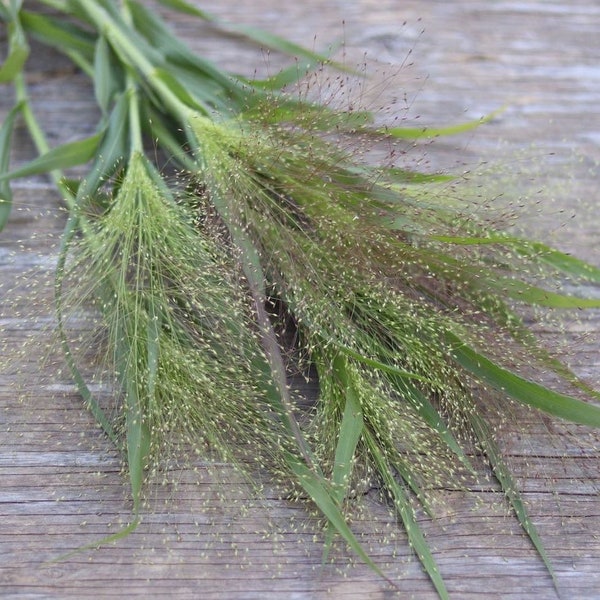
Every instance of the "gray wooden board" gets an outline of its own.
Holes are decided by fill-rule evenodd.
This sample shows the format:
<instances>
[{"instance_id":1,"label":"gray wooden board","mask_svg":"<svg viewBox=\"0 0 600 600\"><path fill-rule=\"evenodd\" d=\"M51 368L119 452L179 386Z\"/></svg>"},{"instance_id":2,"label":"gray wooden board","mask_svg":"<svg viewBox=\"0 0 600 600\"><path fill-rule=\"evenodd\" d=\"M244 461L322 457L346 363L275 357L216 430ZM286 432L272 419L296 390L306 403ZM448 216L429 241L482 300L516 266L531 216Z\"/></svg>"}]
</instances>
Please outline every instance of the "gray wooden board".
<instances>
[{"instance_id":1,"label":"gray wooden board","mask_svg":"<svg viewBox=\"0 0 600 600\"><path fill-rule=\"evenodd\" d=\"M365 566L338 551L334 566L321 567L321 545L314 539L315 523L304 509L272 494L256 499L228 466L172 467L170 482L149 491L148 510L138 530L120 542L53 562L59 556L108 535L130 520L130 500L119 456L88 414L65 372L52 332L51 275L64 216L57 195L44 178L31 178L14 184L15 210L0 240L1 338L0 427L0 595L6 598L171 597L182 598L388 598L393 593ZM340 2L281 0L223 0L216 6L203 6L233 21L256 25L320 50L341 37L346 45L335 55L352 66L365 64L371 78L364 84L363 101L383 109L383 121L399 120L408 125L442 125L476 119L504 105L504 113L475 131L426 143L404 145L407 164L433 170L468 171L471 182L481 177L481 193L521 202L524 227L546 241L599 265L600 225L596 210L598 187L596 164L600 157L600 8L594 0L520 2L355 0ZM553 563L564 599L600 599L600 497L599 434L513 408L516 421L503 424L499 438ZM495 482L483 480L468 494L458 490L441 490L436 522L419 516L453 598L555 598L547 572L505 504ZM88 83L61 58L35 45L30 67L31 95L53 144L89 135L97 116ZM399 583L404 598L435 598L435 593L400 532L370 491L355 526L362 539ZM218 36L191 19L170 13L168 19L186 42L218 63L249 75L275 72L285 64L279 57ZM561 343L572 367L596 386L600 380L597 313L571 322L560 336L550 324L536 326L552 345ZM34 155L22 127L16 133L14 165ZM11 105L8 91L0 88L0 116Z\"/></svg>"}]
</instances>

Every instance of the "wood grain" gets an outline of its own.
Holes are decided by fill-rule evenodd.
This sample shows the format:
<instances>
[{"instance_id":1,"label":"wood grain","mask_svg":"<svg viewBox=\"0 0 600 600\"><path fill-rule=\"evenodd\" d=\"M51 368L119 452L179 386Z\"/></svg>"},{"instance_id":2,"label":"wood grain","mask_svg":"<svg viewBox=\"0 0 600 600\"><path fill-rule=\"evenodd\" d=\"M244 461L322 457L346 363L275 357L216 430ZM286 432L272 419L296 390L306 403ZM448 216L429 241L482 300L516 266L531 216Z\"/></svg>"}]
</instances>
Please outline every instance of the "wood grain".
<instances>
[{"instance_id":1,"label":"wood grain","mask_svg":"<svg viewBox=\"0 0 600 600\"><path fill-rule=\"evenodd\" d=\"M15 183L15 210L0 240L0 594L4 598L100 598L145 597L261 599L383 599L395 596L368 568L338 551L334 565L321 568L321 550L313 517L273 492L257 499L228 466L172 465L168 482L148 491L148 509L138 530L124 540L54 562L58 556L99 540L129 521L131 505L119 455L98 429L64 371L52 332L51 274L64 217L59 198L44 178L32 178ZM482 192L523 204L523 227L557 246L600 265L600 223L597 216L598 178L595 166L600 158L600 9L594 0L517 2L356 0L345 2L280 0L223 0L209 9L233 21L256 25L319 49L340 36L345 44L336 56L352 65L364 65L372 76L362 94L366 103L384 108L384 120L436 126L478 118L504 105L507 109L493 122L471 133L404 147L407 163L433 170L468 170L471 182L481 170ZM585 428L566 425L514 408L518 421L503 424L499 438L556 570L563 599L600 599L600 435ZM557 597L547 572L505 504L497 485L491 480L477 485L473 493L440 489L437 521L420 518L454 599ZM36 46L29 65L32 99L53 144L89 135L97 116L88 82L59 56ZM356 518L355 528L400 585L402 598L429 599L437 596L373 490L364 496L365 511ZM223 39L186 17L165 13L184 41L222 65L250 75L275 72L285 61L236 41ZM573 368L597 386L600 381L598 313L572 321L565 351ZM13 160L16 165L34 154L22 127L17 132ZM552 327L539 326L540 334L554 344L560 339ZM0 88L0 117L11 105L8 91Z\"/></svg>"}]
</instances>

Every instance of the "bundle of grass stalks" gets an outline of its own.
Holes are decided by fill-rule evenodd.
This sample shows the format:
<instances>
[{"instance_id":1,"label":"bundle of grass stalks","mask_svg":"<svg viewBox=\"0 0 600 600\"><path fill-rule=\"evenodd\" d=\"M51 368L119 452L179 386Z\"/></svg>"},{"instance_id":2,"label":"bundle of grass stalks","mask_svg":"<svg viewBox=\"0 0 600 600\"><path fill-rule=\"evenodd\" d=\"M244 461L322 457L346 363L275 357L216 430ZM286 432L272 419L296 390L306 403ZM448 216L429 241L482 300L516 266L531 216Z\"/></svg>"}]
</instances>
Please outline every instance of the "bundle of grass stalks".
<instances>
[{"instance_id":1,"label":"bundle of grass stalks","mask_svg":"<svg viewBox=\"0 0 600 600\"><path fill-rule=\"evenodd\" d=\"M520 365L534 360L595 399L599 396L540 346L519 315L519 305L568 308L600 307L600 301L550 291L556 281L600 283L600 270L545 245L502 232L443 189L451 178L421 174L368 161L369 149L379 141L420 135L412 129L375 127L368 111L338 111L276 89L299 78L297 67L262 82L225 73L187 49L142 1L43 0L49 11L26 10L15 0L0 5L0 15L10 33L10 52L0 71L0 81L13 83L17 98L0 131L0 222L4 226L10 209L10 179L51 172L70 210L55 277L57 325L66 361L84 399L128 465L135 520L117 538L136 527L145 476L164 461L165 453L203 451L252 472L266 472L286 490L316 507L326 520L326 551L337 533L362 560L386 577L358 540L348 520L356 493L374 483L382 487L440 597L449 595L415 515L415 505L427 508L434 488L455 483L473 469L468 453L474 448L485 454L523 527L552 574L550 563L481 409L490 399L472 392L479 385L498 398L510 398L573 422L600 427L600 406L549 389L519 374ZM30 36L63 52L92 79L102 117L92 137L50 149L30 105L23 75ZM112 407L96 400L75 358L69 334L69 317L77 311L91 320L103 366L115 384ZM311 70L326 59L278 38L224 24L182 0L160 3L300 58ZM10 135L19 116L24 119L41 154L19 169L9 170ZM289 383L292 367L318 381L318 396L308 408ZM168 155L175 172L161 173L144 146L145 138ZM82 181L66 180L61 171L90 161L89 171Z\"/></svg>"}]
</instances>

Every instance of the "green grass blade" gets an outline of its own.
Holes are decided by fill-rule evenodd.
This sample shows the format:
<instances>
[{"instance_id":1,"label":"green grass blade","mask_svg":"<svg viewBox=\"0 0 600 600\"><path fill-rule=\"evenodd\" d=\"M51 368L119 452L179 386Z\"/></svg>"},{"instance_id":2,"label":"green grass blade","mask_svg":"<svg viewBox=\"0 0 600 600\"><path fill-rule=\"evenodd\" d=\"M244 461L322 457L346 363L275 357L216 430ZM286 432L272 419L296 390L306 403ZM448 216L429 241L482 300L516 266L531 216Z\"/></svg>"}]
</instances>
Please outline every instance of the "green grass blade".
<instances>
[{"instance_id":1,"label":"green grass blade","mask_svg":"<svg viewBox=\"0 0 600 600\"><path fill-rule=\"evenodd\" d=\"M143 414L139 406L140 401L134 381L127 381L126 402L128 406L126 416L127 459L129 471L129 476L133 502L134 514L138 516L141 502L141 495L147 458L150 447L150 433L148 427L143 421Z\"/></svg>"},{"instance_id":2,"label":"green grass blade","mask_svg":"<svg viewBox=\"0 0 600 600\"><path fill-rule=\"evenodd\" d=\"M138 342L135 330L138 324L135 318L132 324L128 323L125 317L120 316L117 324L118 338L116 346L116 369L120 377L122 388L125 395L126 437L127 460L129 471L130 484L134 507L134 513L138 515L139 511L146 459L148 455L150 444L150 434L144 418L144 413L140 394L146 391L142 385L147 374L139 356L130 342L134 344ZM134 328L133 332L129 330L130 325Z\"/></svg>"},{"instance_id":3,"label":"green grass blade","mask_svg":"<svg viewBox=\"0 0 600 600\"><path fill-rule=\"evenodd\" d=\"M158 0L159 3L169 8L188 15L197 17L208 22L214 21L217 19L209 13L200 9L193 5L183 0Z\"/></svg>"},{"instance_id":4,"label":"green grass blade","mask_svg":"<svg viewBox=\"0 0 600 600\"><path fill-rule=\"evenodd\" d=\"M511 242L509 238L499 235L493 235L485 237L471 236L460 236L438 235L433 235L429 237L433 240L449 244L464 245L462 246L479 245L503 244Z\"/></svg>"},{"instance_id":5,"label":"green grass blade","mask_svg":"<svg viewBox=\"0 0 600 600\"><path fill-rule=\"evenodd\" d=\"M442 418L430 402L416 387L410 384L408 380L415 380L430 384L431 380L423 376L403 370L378 360L369 358L345 346L338 345L339 350L358 361L366 365L385 372L389 380L403 397L410 401L412 406L416 409L427 424L435 430L467 468L472 471L472 466L461 448L444 423Z\"/></svg>"},{"instance_id":6,"label":"green grass blade","mask_svg":"<svg viewBox=\"0 0 600 600\"><path fill-rule=\"evenodd\" d=\"M421 127L399 127L378 129L379 133L401 139L410 139L429 138L453 135L464 133L473 130L481 125L490 121L506 109L500 108L480 119L451 126L438 128Z\"/></svg>"},{"instance_id":7,"label":"green grass blade","mask_svg":"<svg viewBox=\"0 0 600 600\"><path fill-rule=\"evenodd\" d=\"M598 283L600 283L600 269L584 261L541 243L534 242L522 241L517 240L515 247L520 253L528 255L534 255L540 260L547 263L554 268L569 275Z\"/></svg>"},{"instance_id":8,"label":"green grass blade","mask_svg":"<svg viewBox=\"0 0 600 600\"><path fill-rule=\"evenodd\" d=\"M319 477L301 460L290 453L286 453L286 460L289 467L296 477L298 482L312 500L321 511L335 530L346 542L351 549L377 574L396 587L374 562L364 549L350 528L338 506L333 493Z\"/></svg>"},{"instance_id":9,"label":"green grass blade","mask_svg":"<svg viewBox=\"0 0 600 600\"><path fill-rule=\"evenodd\" d=\"M113 99L119 90L123 88L123 83L119 68L114 60L109 44L104 36L100 36L96 43L94 58L94 89L97 103L104 115L108 113Z\"/></svg>"},{"instance_id":10,"label":"green grass blade","mask_svg":"<svg viewBox=\"0 0 600 600\"><path fill-rule=\"evenodd\" d=\"M505 245L516 250L522 256L532 257L549 265L558 271L580 278L600 283L600 269L584 261L560 251L543 243L526 240L500 233L495 233L485 237L471 236L451 236L441 235L431 236L431 239L445 243L463 245L487 245L494 244Z\"/></svg>"},{"instance_id":11,"label":"green grass blade","mask_svg":"<svg viewBox=\"0 0 600 600\"><path fill-rule=\"evenodd\" d=\"M56 147L21 167L12 171L0 175L0 181L40 174L44 174L54 170L62 170L86 163L95 156L103 134L101 132L90 137Z\"/></svg>"},{"instance_id":12,"label":"green grass blade","mask_svg":"<svg viewBox=\"0 0 600 600\"><path fill-rule=\"evenodd\" d=\"M514 511L520 523L545 565L557 590L558 587L554 569L537 530L528 513L515 481L503 459L501 453L494 440L487 424L475 411L468 411L469 419L474 432L484 453L489 461L494 473Z\"/></svg>"},{"instance_id":13,"label":"green grass blade","mask_svg":"<svg viewBox=\"0 0 600 600\"><path fill-rule=\"evenodd\" d=\"M551 390L541 385L521 377L497 365L462 341L452 333L447 333L447 338L451 345L451 355L462 367L494 388L510 396L515 400L571 422L594 427L600 427L600 407L583 401Z\"/></svg>"},{"instance_id":14,"label":"green grass blade","mask_svg":"<svg viewBox=\"0 0 600 600\"><path fill-rule=\"evenodd\" d=\"M421 375L403 370L391 365L382 362L378 360L367 357L360 353L342 344L336 344L336 347L343 353L368 366L370 366L390 374L404 378L415 380L430 384L431 383L431 379Z\"/></svg>"},{"instance_id":15,"label":"green grass blade","mask_svg":"<svg viewBox=\"0 0 600 600\"><path fill-rule=\"evenodd\" d=\"M254 27L228 24L223 24L220 25L224 30L239 34L258 45L264 47L277 51L290 56L301 57L307 61L306 66L308 67L316 62L325 63L341 70L350 71L350 69L338 63L333 63L328 55L309 50L284 38Z\"/></svg>"},{"instance_id":16,"label":"green grass blade","mask_svg":"<svg viewBox=\"0 0 600 600\"><path fill-rule=\"evenodd\" d=\"M443 418L426 396L414 385L409 381L398 376L392 376L388 378L401 396L408 401L427 425L438 434L447 446L455 455L467 469L473 473L474 469L468 458L447 426ZM404 474L404 479L408 479Z\"/></svg>"},{"instance_id":17,"label":"green grass blade","mask_svg":"<svg viewBox=\"0 0 600 600\"><path fill-rule=\"evenodd\" d=\"M29 11L22 11L21 16L21 22L25 30L36 39L45 44L55 48L64 53L68 53L72 52L80 54L89 61L93 60L94 50L94 43L93 39L88 32L62 19L36 13Z\"/></svg>"},{"instance_id":18,"label":"green grass blade","mask_svg":"<svg viewBox=\"0 0 600 600\"><path fill-rule=\"evenodd\" d=\"M6 83L12 81L21 71L29 55L30 49L20 21L20 15L21 1L13 2L6 8L8 20L7 26L9 47L8 54L6 58L0 67L0 83Z\"/></svg>"},{"instance_id":19,"label":"green grass blade","mask_svg":"<svg viewBox=\"0 0 600 600\"><path fill-rule=\"evenodd\" d=\"M333 377L338 381L345 400L345 405L339 430L339 434L335 454L332 475L332 494L339 507L343 503L351 480L357 446L361 437L364 423L359 399L352 383L347 361L338 353L332 361ZM335 530L330 521L324 545L322 562L325 563L332 543Z\"/></svg>"},{"instance_id":20,"label":"green grass blade","mask_svg":"<svg viewBox=\"0 0 600 600\"><path fill-rule=\"evenodd\" d=\"M393 182L395 184L415 184L438 183L444 183L456 180L456 176L452 175L436 173L431 174L425 173L420 173L413 171L396 167L392 168L386 168L382 170L386 178ZM377 171L376 167L373 171Z\"/></svg>"},{"instance_id":21,"label":"green grass blade","mask_svg":"<svg viewBox=\"0 0 600 600\"><path fill-rule=\"evenodd\" d=\"M276 74L266 79L243 79L247 83L257 89L264 90L278 91L287 86L293 85L299 81L322 64L324 60L316 58L305 58L302 66L295 64L283 69Z\"/></svg>"},{"instance_id":22,"label":"green grass blade","mask_svg":"<svg viewBox=\"0 0 600 600\"><path fill-rule=\"evenodd\" d=\"M484 285L489 288L496 290L509 297L528 304L561 309L577 309L600 308L600 299L590 298L584 298L550 291L516 279L512 279L505 277L497 277L495 278L487 278Z\"/></svg>"},{"instance_id":23,"label":"green grass blade","mask_svg":"<svg viewBox=\"0 0 600 600\"><path fill-rule=\"evenodd\" d=\"M125 156L129 155L128 114L128 99L126 94L122 94L117 100L108 121L106 129L101 141L94 155L94 160L88 173L78 188L77 197L79 202L86 202L91 199L96 203L101 202L101 195L99 189L105 181L109 180L119 169Z\"/></svg>"},{"instance_id":24,"label":"green grass blade","mask_svg":"<svg viewBox=\"0 0 600 600\"><path fill-rule=\"evenodd\" d=\"M17 102L12 108L6 116L0 129L0 176L8 172L10 159L11 139L16 119L22 108L22 102ZM10 214L12 206L12 191L8 180L0 181L0 232L4 228Z\"/></svg>"},{"instance_id":25,"label":"green grass blade","mask_svg":"<svg viewBox=\"0 0 600 600\"><path fill-rule=\"evenodd\" d=\"M339 353L332 361L333 371L333 376L338 380L345 399L345 406L340 427L338 441L336 448L332 478L337 499L341 503L345 497L347 486L351 478L354 455L363 430L363 416L358 396L352 382L347 362Z\"/></svg>"},{"instance_id":26,"label":"green grass blade","mask_svg":"<svg viewBox=\"0 0 600 600\"><path fill-rule=\"evenodd\" d=\"M406 492L396 480L393 472L371 432L365 429L365 440L376 466L379 475L393 499L395 508L403 523L411 545L415 551L424 569L434 586L441 600L449 600L449 594L427 541L418 523Z\"/></svg>"},{"instance_id":27,"label":"green grass blade","mask_svg":"<svg viewBox=\"0 0 600 600\"><path fill-rule=\"evenodd\" d=\"M48 564L52 564L63 561L81 552L88 550L95 550L101 546L111 544L127 537L136 530L139 524L139 517L136 515L133 521L116 532L108 536L104 537L89 544L81 546L70 552L63 554L48 562Z\"/></svg>"},{"instance_id":28,"label":"green grass blade","mask_svg":"<svg viewBox=\"0 0 600 600\"><path fill-rule=\"evenodd\" d=\"M208 107L204 105L200 98L194 97L188 92L188 87L184 85L172 74L166 70L158 67L154 72L154 77L169 87L169 88L177 97L180 101L189 107L199 111L203 114L208 114L209 112Z\"/></svg>"},{"instance_id":29,"label":"green grass blade","mask_svg":"<svg viewBox=\"0 0 600 600\"><path fill-rule=\"evenodd\" d=\"M579 278L598 283L600 283L600 269L584 261L560 251L543 243L516 238L508 237L508 245L516 250L520 255L534 258L549 265L558 271Z\"/></svg>"},{"instance_id":30,"label":"green grass blade","mask_svg":"<svg viewBox=\"0 0 600 600\"><path fill-rule=\"evenodd\" d=\"M367 111L356 111L350 114L336 111L328 107L317 106L306 101L277 98L267 109L264 97L258 95L249 97L250 101L241 116L249 120L276 124L288 121L293 121L301 126L306 125L312 130L330 131L333 127L340 131L349 131L365 126L373 120L372 114ZM368 172L366 168L360 167L354 167L354 171L348 170L339 172L346 177L353 177L357 181ZM372 176L368 181L371 186ZM365 183L364 177L361 183Z\"/></svg>"}]
</instances>

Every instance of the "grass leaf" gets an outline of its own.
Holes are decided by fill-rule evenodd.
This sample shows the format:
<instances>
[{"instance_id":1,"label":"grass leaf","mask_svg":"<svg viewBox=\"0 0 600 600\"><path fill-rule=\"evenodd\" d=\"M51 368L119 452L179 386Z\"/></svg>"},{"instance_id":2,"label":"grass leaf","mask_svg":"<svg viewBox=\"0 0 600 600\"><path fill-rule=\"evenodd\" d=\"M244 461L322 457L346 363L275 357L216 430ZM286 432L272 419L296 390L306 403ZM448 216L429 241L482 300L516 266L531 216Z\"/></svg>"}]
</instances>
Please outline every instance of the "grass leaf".
<instances>
[{"instance_id":1,"label":"grass leaf","mask_svg":"<svg viewBox=\"0 0 600 600\"><path fill-rule=\"evenodd\" d=\"M322 59L316 57L311 59L306 58L302 65L297 63L283 69L276 74L265 79L243 79L250 85L257 89L275 91L279 91L286 86L292 85L298 82L308 74L322 64Z\"/></svg>"},{"instance_id":2,"label":"grass leaf","mask_svg":"<svg viewBox=\"0 0 600 600\"><path fill-rule=\"evenodd\" d=\"M97 103L104 114L108 113L113 98L117 92L123 85L119 67L114 60L109 44L104 36L99 36L96 44L94 56L94 87Z\"/></svg>"},{"instance_id":3,"label":"grass leaf","mask_svg":"<svg viewBox=\"0 0 600 600\"><path fill-rule=\"evenodd\" d=\"M338 534L343 538L351 549L374 571L393 585L396 585L388 579L364 549L347 523L335 500L334 494L326 485L307 465L292 454L286 453L287 465L295 475L299 484L318 507Z\"/></svg>"},{"instance_id":4,"label":"grass leaf","mask_svg":"<svg viewBox=\"0 0 600 600\"><path fill-rule=\"evenodd\" d=\"M357 446L362 434L363 426L362 411L358 396L353 386L347 362L339 353L332 361L333 377L338 380L344 397L345 403L334 460L332 479L334 486L334 492L339 503L343 502L347 487L350 481L353 468L353 461Z\"/></svg>"},{"instance_id":5,"label":"grass leaf","mask_svg":"<svg viewBox=\"0 0 600 600\"><path fill-rule=\"evenodd\" d=\"M93 197L96 202L100 198L99 189L102 183L109 180L121 166L125 156L129 154L128 125L128 99L126 94L122 94L117 100L106 125L106 128L93 154L94 160L84 180L79 186L77 192L78 202L83 203Z\"/></svg>"},{"instance_id":6,"label":"grass leaf","mask_svg":"<svg viewBox=\"0 0 600 600\"><path fill-rule=\"evenodd\" d=\"M7 173L0 174L0 181L25 177L33 175L44 174L54 170L61 170L73 167L87 162L95 156L103 134L101 132L87 138L73 142L67 143L52 149L48 152L31 161L23 166Z\"/></svg>"},{"instance_id":7,"label":"grass leaf","mask_svg":"<svg viewBox=\"0 0 600 600\"><path fill-rule=\"evenodd\" d=\"M405 491L396 480L392 469L386 460L379 445L370 431L365 431L365 440L370 452L377 467L377 471L390 494L395 508L403 523L411 545L415 551L423 567L433 584L441 600L449 600L449 595L446 587L430 548L416 519L409 499Z\"/></svg>"},{"instance_id":8,"label":"grass leaf","mask_svg":"<svg viewBox=\"0 0 600 600\"><path fill-rule=\"evenodd\" d=\"M429 400L426 395L421 392L418 387L399 375L390 374L390 380L402 398L409 402L428 426L439 435L446 445L456 456L468 470L474 473L474 469L466 455L451 432L440 414ZM408 475L403 475L404 479L410 483Z\"/></svg>"},{"instance_id":9,"label":"grass leaf","mask_svg":"<svg viewBox=\"0 0 600 600\"><path fill-rule=\"evenodd\" d=\"M0 67L0 83L6 83L14 80L16 76L20 73L29 55L30 49L20 21L20 16L21 0L17 2L11 2L6 9L9 14L9 19L7 24L9 48L8 55Z\"/></svg>"},{"instance_id":10,"label":"grass leaf","mask_svg":"<svg viewBox=\"0 0 600 600\"><path fill-rule=\"evenodd\" d=\"M529 284L520 280L503 277L498 277L495 279L489 279L487 283L488 287L493 288L497 288L503 293L516 300L524 302L528 304L561 309L575 309L600 308L600 299L590 298L584 298L550 291L534 285Z\"/></svg>"},{"instance_id":11,"label":"grass leaf","mask_svg":"<svg viewBox=\"0 0 600 600\"><path fill-rule=\"evenodd\" d=\"M551 390L541 385L523 378L497 365L462 341L452 333L448 333L447 338L451 345L451 355L461 366L484 382L522 403L569 421L593 427L600 427L600 407L583 401Z\"/></svg>"},{"instance_id":12,"label":"grass leaf","mask_svg":"<svg viewBox=\"0 0 600 600\"><path fill-rule=\"evenodd\" d=\"M352 383L347 360L338 353L331 362L332 370L331 377L338 380L340 389L345 400L345 405L339 430L338 441L336 447L332 475L332 494L340 508L347 494L348 487L351 483L355 453L362 434L363 426L363 417L359 399ZM325 563L331 546L334 532L333 526L330 521L327 533L323 553L323 563Z\"/></svg>"},{"instance_id":13,"label":"grass leaf","mask_svg":"<svg viewBox=\"0 0 600 600\"><path fill-rule=\"evenodd\" d=\"M181 83L173 74L162 68L156 68L153 75L158 81L163 82L180 101L190 108L195 109L203 113L208 113L208 109L199 98L192 96L188 88Z\"/></svg>"},{"instance_id":14,"label":"grass leaf","mask_svg":"<svg viewBox=\"0 0 600 600\"><path fill-rule=\"evenodd\" d=\"M0 176L8 172L9 166L12 134L16 119L20 112L22 107L22 102L17 102L8 113L5 118L0 129ZM0 232L4 228L10 214L12 205L12 192L8 180L0 181Z\"/></svg>"},{"instance_id":15,"label":"grass leaf","mask_svg":"<svg viewBox=\"0 0 600 600\"><path fill-rule=\"evenodd\" d=\"M492 120L504 111L504 106L485 116L480 119L451 126L438 128L422 127L398 127L378 129L379 133L401 139L407 139L432 138L458 134L470 131Z\"/></svg>"},{"instance_id":16,"label":"grass leaf","mask_svg":"<svg viewBox=\"0 0 600 600\"><path fill-rule=\"evenodd\" d=\"M84 29L62 19L48 15L22 10L21 15L21 22L25 30L36 39L45 44L55 48L66 54L78 54L82 56L88 61L92 61L94 54L94 42L90 35Z\"/></svg>"},{"instance_id":17,"label":"grass leaf","mask_svg":"<svg viewBox=\"0 0 600 600\"><path fill-rule=\"evenodd\" d=\"M368 366L376 368L392 375L407 379L411 379L427 383L432 382L429 378L419 374L400 369L394 366L366 356L342 344L338 344L337 346L341 352Z\"/></svg>"},{"instance_id":18,"label":"grass leaf","mask_svg":"<svg viewBox=\"0 0 600 600\"><path fill-rule=\"evenodd\" d=\"M558 588L555 572L538 532L526 509L517 485L508 468L495 441L489 428L481 416L474 411L468 411L470 423L482 449L490 463L494 473L514 511L521 525L537 551L552 579L556 589Z\"/></svg>"}]
</instances>

